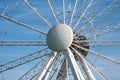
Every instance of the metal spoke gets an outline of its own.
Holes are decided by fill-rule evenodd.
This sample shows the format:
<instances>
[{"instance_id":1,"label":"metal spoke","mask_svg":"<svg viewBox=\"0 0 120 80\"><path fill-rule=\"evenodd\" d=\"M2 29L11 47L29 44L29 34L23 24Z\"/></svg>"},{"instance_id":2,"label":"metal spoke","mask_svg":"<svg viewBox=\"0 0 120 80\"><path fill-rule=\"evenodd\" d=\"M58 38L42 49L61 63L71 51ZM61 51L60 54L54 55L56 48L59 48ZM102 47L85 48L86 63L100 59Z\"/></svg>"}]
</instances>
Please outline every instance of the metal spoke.
<instances>
[{"instance_id":1,"label":"metal spoke","mask_svg":"<svg viewBox=\"0 0 120 80\"><path fill-rule=\"evenodd\" d=\"M96 17L102 15L100 14L105 14L102 12L104 12L112 7L112 3L113 4L118 0L113 0L111 3L102 10L91 19L95 19Z\"/></svg>"},{"instance_id":2,"label":"metal spoke","mask_svg":"<svg viewBox=\"0 0 120 80\"><path fill-rule=\"evenodd\" d=\"M8 10L8 9L12 9L14 7L20 5L20 3L23 1L21 0L16 3L13 3L8 6L6 6L5 10L0 14L4 15ZM4 2L4 4L5 4L5 3ZM13 4L14 4L14 5L13 6Z\"/></svg>"},{"instance_id":3,"label":"metal spoke","mask_svg":"<svg viewBox=\"0 0 120 80\"><path fill-rule=\"evenodd\" d=\"M120 61L115 60L107 56L105 56L101 54L91 50L85 48L77 45L76 44L72 44L79 48L88 52L97 56L107 60L109 61L117 64L120 65Z\"/></svg>"},{"instance_id":4,"label":"metal spoke","mask_svg":"<svg viewBox=\"0 0 120 80\"><path fill-rule=\"evenodd\" d=\"M119 29L120 28L119 24L120 26L120 20L113 22L109 24L107 24L103 26L99 29L95 30L95 29L89 31L89 32L82 34L83 35L88 35L93 33L94 32L101 31L105 31L100 33L104 34L102 33L106 32L105 33L110 31L113 30Z\"/></svg>"},{"instance_id":5,"label":"metal spoke","mask_svg":"<svg viewBox=\"0 0 120 80\"><path fill-rule=\"evenodd\" d=\"M47 46L46 41L38 40L0 40L0 46Z\"/></svg>"},{"instance_id":6,"label":"metal spoke","mask_svg":"<svg viewBox=\"0 0 120 80\"><path fill-rule=\"evenodd\" d=\"M63 0L63 20L65 25L66 20L65 22L65 16L66 18L65 14L66 16L65 4L65 0Z\"/></svg>"},{"instance_id":7,"label":"metal spoke","mask_svg":"<svg viewBox=\"0 0 120 80\"><path fill-rule=\"evenodd\" d=\"M89 68L85 60L79 56L78 56L80 60L82 67L88 78L88 80L96 80L93 74ZM72 47L71 46L72 50L74 50L75 53L77 53L77 55L82 53L77 52L77 50L76 50Z\"/></svg>"},{"instance_id":8,"label":"metal spoke","mask_svg":"<svg viewBox=\"0 0 120 80\"><path fill-rule=\"evenodd\" d=\"M78 20L73 28L73 30L77 27L78 27L80 21L85 14L88 9L92 4L93 0L91 0L88 5L84 11L80 16Z\"/></svg>"},{"instance_id":9,"label":"metal spoke","mask_svg":"<svg viewBox=\"0 0 120 80\"><path fill-rule=\"evenodd\" d=\"M92 22L95 21L91 18L94 16L95 12L99 7L102 3L102 0L99 0L99 1L97 5L94 9L94 11L93 9L89 18L88 19L85 15L84 18L86 18L86 20L85 24L81 27L79 31L78 30L79 33L83 31L89 22L90 23L92 28L93 26ZM85 2L84 1L84 3L85 3Z\"/></svg>"},{"instance_id":10,"label":"metal spoke","mask_svg":"<svg viewBox=\"0 0 120 80\"><path fill-rule=\"evenodd\" d=\"M82 26L80 30L78 31L80 32L84 30L82 29L86 29L85 28L88 23L90 23L92 27L92 31L91 29L90 32L94 31L95 32L94 28L95 30L95 26L96 28L98 24L99 25L102 23L114 13L115 13L116 10L117 12L120 6L113 5L113 6L118 7L112 10L114 11L111 11L112 5L114 3L117 1L115 0L112 2L106 7L101 11L94 16L90 16L87 20L89 20L84 24L86 25ZM107 12L106 17L102 17L104 18L102 19L98 22L99 23L93 26L91 23L91 22L96 21L94 19L99 16L105 15L106 14L102 12L105 12L107 10L109 10L109 8L111 12L110 13L109 15Z\"/></svg>"},{"instance_id":11,"label":"metal spoke","mask_svg":"<svg viewBox=\"0 0 120 80\"><path fill-rule=\"evenodd\" d=\"M107 19L117 11L118 11L118 10L120 7L119 5L119 7L115 9L112 11L111 12L111 13L104 17L104 18L100 20L98 24L94 24L96 25L89 31L91 31L97 32L97 29L96 29L98 25L99 25ZM109 29L109 28L108 27L108 29ZM104 32L104 29L103 30Z\"/></svg>"},{"instance_id":12,"label":"metal spoke","mask_svg":"<svg viewBox=\"0 0 120 80\"><path fill-rule=\"evenodd\" d=\"M71 24L70 23L71 16L72 12L72 1L70 0L65 0L65 20L67 25Z\"/></svg>"},{"instance_id":13,"label":"metal spoke","mask_svg":"<svg viewBox=\"0 0 120 80\"><path fill-rule=\"evenodd\" d=\"M72 12L71 19L70 17L70 22L69 26L71 27L72 25L72 21L75 13L76 7L78 3L78 0L76 0L74 6L74 8Z\"/></svg>"},{"instance_id":14,"label":"metal spoke","mask_svg":"<svg viewBox=\"0 0 120 80\"><path fill-rule=\"evenodd\" d=\"M23 23L15 20L15 19L10 18L6 16L4 16L0 14L0 17L10 21L22 26L23 27L27 28L34 31L44 35L48 34L44 32L33 27Z\"/></svg>"},{"instance_id":15,"label":"metal spoke","mask_svg":"<svg viewBox=\"0 0 120 80\"><path fill-rule=\"evenodd\" d=\"M52 76L50 80L58 80L60 76L61 78L61 75L59 75L61 69L64 65L63 64L65 60L65 56L63 55L61 55L59 59L59 61L57 69L56 68L53 74L55 76Z\"/></svg>"},{"instance_id":16,"label":"metal spoke","mask_svg":"<svg viewBox=\"0 0 120 80\"><path fill-rule=\"evenodd\" d=\"M56 52L54 52L54 57L53 55L43 69L42 72L41 72L38 74L36 79L39 80L43 80L45 77L47 73L51 73L49 72L47 72L52 66L57 58L58 56Z\"/></svg>"},{"instance_id":17,"label":"metal spoke","mask_svg":"<svg viewBox=\"0 0 120 80\"><path fill-rule=\"evenodd\" d=\"M59 80L62 79L66 80L68 76L68 68L69 70L67 59L65 58L60 70L58 73L57 78L55 79Z\"/></svg>"},{"instance_id":18,"label":"metal spoke","mask_svg":"<svg viewBox=\"0 0 120 80\"><path fill-rule=\"evenodd\" d=\"M39 12L41 11L37 11L39 10L33 6L28 0L24 0L28 5L40 18L51 28L52 26L48 20Z\"/></svg>"},{"instance_id":19,"label":"metal spoke","mask_svg":"<svg viewBox=\"0 0 120 80\"><path fill-rule=\"evenodd\" d=\"M0 65L0 73L14 68L22 65L35 60L41 58L50 54L51 53L46 53L45 51L49 48L46 48L41 50L28 55L20 58L7 63Z\"/></svg>"},{"instance_id":20,"label":"metal spoke","mask_svg":"<svg viewBox=\"0 0 120 80\"><path fill-rule=\"evenodd\" d=\"M17 80L31 80L36 77L39 72L43 67L45 64L46 66L46 64L49 60L49 56L52 54L48 54L50 55L45 56L40 59L40 62L39 62L33 67L22 76Z\"/></svg>"},{"instance_id":21,"label":"metal spoke","mask_svg":"<svg viewBox=\"0 0 120 80\"><path fill-rule=\"evenodd\" d=\"M60 14L55 5L53 0L48 0L48 2L52 12L57 23L57 24L61 22L60 15Z\"/></svg>"},{"instance_id":22,"label":"metal spoke","mask_svg":"<svg viewBox=\"0 0 120 80\"><path fill-rule=\"evenodd\" d=\"M81 72L74 58L74 56L70 49L67 49L67 51L65 51L65 54L67 58L67 60L69 64L73 75L75 80L85 80L84 77Z\"/></svg>"},{"instance_id":23,"label":"metal spoke","mask_svg":"<svg viewBox=\"0 0 120 80\"><path fill-rule=\"evenodd\" d=\"M120 46L120 40L82 40L80 41L73 41L76 43L81 43L88 42L90 44L86 45L88 44L84 44L81 46L90 46L88 45L93 46Z\"/></svg>"},{"instance_id":24,"label":"metal spoke","mask_svg":"<svg viewBox=\"0 0 120 80\"><path fill-rule=\"evenodd\" d=\"M97 68L84 57L83 56L83 55L73 48L71 49L74 49L75 52L78 56L80 58L84 61L86 62L84 63L86 63L99 75L103 80L107 80L107 79ZM88 76L91 77L89 76L94 77L91 75L93 74L89 74L90 72L91 71L87 72L88 75L86 76ZM85 70L87 70L86 68ZM81 60L80 59L80 61L81 61ZM94 79L95 78L93 78L93 79Z\"/></svg>"},{"instance_id":25,"label":"metal spoke","mask_svg":"<svg viewBox=\"0 0 120 80\"><path fill-rule=\"evenodd\" d=\"M119 72L120 72L120 69L111 68L109 67L103 66L102 68L114 71Z\"/></svg>"}]
</instances>

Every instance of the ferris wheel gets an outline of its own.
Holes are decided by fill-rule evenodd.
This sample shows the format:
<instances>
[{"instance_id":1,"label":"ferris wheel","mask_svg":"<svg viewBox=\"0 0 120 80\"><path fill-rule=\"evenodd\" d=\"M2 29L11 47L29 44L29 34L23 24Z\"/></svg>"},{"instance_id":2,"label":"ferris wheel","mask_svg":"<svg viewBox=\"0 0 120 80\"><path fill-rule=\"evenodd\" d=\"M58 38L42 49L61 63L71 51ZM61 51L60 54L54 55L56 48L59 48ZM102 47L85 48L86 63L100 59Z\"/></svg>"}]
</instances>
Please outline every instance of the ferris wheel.
<instances>
[{"instance_id":1,"label":"ferris wheel","mask_svg":"<svg viewBox=\"0 0 120 80\"><path fill-rule=\"evenodd\" d=\"M120 0L0 0L0 80L119 80L120 78L120 34Z\"/></svg>"}]
</instances>

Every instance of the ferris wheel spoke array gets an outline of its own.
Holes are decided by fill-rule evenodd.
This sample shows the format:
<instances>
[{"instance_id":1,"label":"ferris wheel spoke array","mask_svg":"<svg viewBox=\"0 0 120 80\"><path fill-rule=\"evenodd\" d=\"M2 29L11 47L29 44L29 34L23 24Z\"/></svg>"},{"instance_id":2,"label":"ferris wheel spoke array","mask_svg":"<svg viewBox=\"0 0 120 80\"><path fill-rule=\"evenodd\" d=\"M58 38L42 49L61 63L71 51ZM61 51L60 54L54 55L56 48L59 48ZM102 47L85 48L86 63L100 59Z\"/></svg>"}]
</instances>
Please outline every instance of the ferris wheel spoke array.
<instances>
[{"instance_id":1,"label":"ferris wheel spoke array","mask_svg":"<svg viewBox=\"0 0 120 80\"><path fill-rule=\"evenodd\" d=\"M71 47L74 52L76 53L81 65L83 70L87 76L87 79L90 80L96 80L93 74L87 64L85 60L82 58L80 56L81 53L77 52L73 47ZM79 57L78 55L79 53Z\"/></svg>"},{"instance_id":2,"label":"ferris wheel spoke array","mask_svg":"<svg viewBox=\"0 0 120 80\"><path fill-rule=\"evenodd\" d=\"M52 75L51 74L49 80L56 80L57 78L57 80L61 77L63 76L61 74L60 76L61 69L64 65L63 66L65 59L65 57L62 53L56 61L57 65L58 64L56 68L55 63L52 69L53 72Z\"/></svg>"},{"instance_id":3,"label":"ferris wheel spoke array","mask_svg":"<svg viewBox=\"0 0 120 80\"><path fill-rule=\"evenodd\" d=\"M48 0L48 3L51 9L53 15L55 19L57 24L59 23L58 13L57 9L54 4L53 0Z\"/></svg>"},{"instance_id":4,"label":"ferris wheel spoke array","mask_svg":"<svg viewBox=\"0 0 120 80\"><path fill-rule=\"evenodd\" d=\"M83 35L89 35L93 33L99 34L106 31L106 33L109 32L113 32L110 30L114 30L113 31L118 29L119 31L120 27L120 20L116 20L118 21L115 21L109 24L107 24L103 26L99 29L94 29L89 31L89 32L82 34Z\"/></svg>"},{"instance_id":5,"label":"ferris wheel spoke array","mask_svg":"<svg viewBox=\"0 0 120 80\"><path fill-rule=\"evenodd\" d=\"M75 80L95 80L97 79L106 80L110 79L111 75L109 75L114 73L112 72L120 72L119 68L120 62L119 60L110 57L95 51L90 49L90 47L99 48L102 46L104 46L101 48L112 47L112 49L115 47L119 47L120 43L119 32L117 32L120 28L119 12L120 8L120 0L108 0L110 1L104 0L70 0L46 0L42 2L39 1L29 0L9 1L8 2L4 0L3 1L4 4L0 5L0 16L1 20L4 19L3 25L8 26L10 21L17 25L16 26L20 26L29 29L30 31L34 31L43 36L41 37L40 35L41 40L22 40L24 39L18 40L11 40L8 36L8 40L0 40L0 47L4 47L3 48L11 46L18 47L27 47L28 49L28 46L35 47L39 47L40 45L41 50L35 52L27 55L25 56L12 61L8 61L8 62L3 64L1 59L0 69L0 73L3 74L3 72L13 69L17 67L25 64L39 59L39 62L36 64L21 76L18 80L66 80L70 79ZM62 48L65 47L66 43L63 39L64 38L66 38L66 35L70 35L69 33L65 35L59 34L61 35L58 35L59 31L56 25L57 25L61 24L67 25L72 29L71 33L73 34L72 38L71 45L66 48L66 50L60 50L58 45L57 50L51 49L55 46L54 44L60 45ZM53 26L56 27L56 30L52 29L58 34L51 34L49 35L54 37L50 40L46 38L46 36L47 38L49 33L42 31L43 30L47 30L52 28ZM107 63L90 63L92 62L94 57L103 60L107 61L114 65L110 66L110 65L105 66L106 64ZM40 30L37 28L33 28L35 27L31 25L41 26L40 25L42 23L46 24L44 28L41 27ZM51 44L51 41L55 39L53 38L57 39L57 43L53 43L51 47L48 44L48 40ZM106 34L111 37L115 37L115 39L106 40ZM33 14L39 17L34 17L35 19L32 20L33 24L31 22L32 17L33 13L31 13L31 11L35 13ZM23 19L23 21L19 21L20 17L24 17L28 19ZM41 19L40 20L39 25L36 24L37 22L37 18ZM15 14L18 19L13 18L8 16L13 16ZM3 35L4 37L4 30L1 32ZM92 59L89 60L89 57L92 57ZM46 9L47 11L43 10L42 8ZM118 75L115 79L120 77ZM29 23L33 25L25 24ZM99 60L95 60L96 62L98 61L99 62ZM102 71L104 70L105 70L109 72ZM20 13L24 14L26 15L20 15L22 14ZM47 41L41 39L46 39ZM16 11L17 10L16 14L14 11ZM3 29L7 30L5 29L7 28L2 28ZM26 13L26 11L28 12L30 13ZM61 46L62 44L63 42L63 46ZM118 56L120 55L116 55L114 56ZM113 74L112 77L114 77ZM9 21L7 22L4 21ZM93 46L98 46L96 47Z\"/></svg>"},{"instance_id":6,"label":"ferris wheel spoke array","mask_svg":"<svg viewBox=\"0 0 120 80\"><path fill-rule=\"evenodd\" d=\"M39 33L44 35L48 34L44 32L33 27L23 23L14 19L10 18L6 16L4 16L0 14L0 17L12 22L16 24L21 25L21 26L29 29Z\"/></svg>"},{"instance_id":7,"label":"ferris wheel spoke array","mask_svg":"<svg viewBox=\"0 0 120 80\"><path fill-rule=\"evenodd\" d=\"M41 58L40 57L40 62L39 62L28 71L22 76L17 80L31 80L35 79L35 78L43 67L45 64L46 66L46 64L49 60L49 58L51 55L52 54L45 56Z\"/></svg>"},{"instance_id":8,"label":"ferris wheel spoke array","mask_svg":"<svg viewBox=\"0 0 120 80\"><path fill-rule=\"evenodd\" d=\"M104 12L112 8L115 2L117 2L117 0L113 0L111 3L98 13L91 19L95 19L97 17L103 15L101 14L106 14Z\"/></svg>"},{"instance_id":9,"label":"ferris wheel spoke array","mask_svg":"<svg viewBox=\"0 0 120 80\"><path fill-rule=\"evenodd\" d=\"M35 60L41 58L50 54L50 51L49 53L45 51L49 48L44 48L46 49L43 49L28 55L15 60L11 61L7 63L3 64L0 65L0 73L14 68L22 65Z\"/></svg>"},{"instance_id":10,"label":"ferris wheel spoke array","mask_svg":"<svg viewBox=\"0 0 120 80\"><path fill-rule=\"evenodd\" d=\"M89 8L92 4L93 0L90 0L90 1L86 8L80 16L78 20L73 28L74 31L78 26L81 20Z\"/></svg>"},{"instance_id":11,"label":"ferris wheel spoke array","mask_svg":"<svg viewBox=\"0 0 120 80\"><path fill-rule=\"evenodd\" d=\"M73 48L72 48L77 55L79 60L80 60L80 63L82 58L82 62L83 60L86 64L87 65L83 65L81 64L85 70L85 72L88 77L88 79L90 79L94 80L95 79L94 75L90 70L90 68L88 68L89 66L102 78L100 79L107 80L107 78L93 65L95 64L93 64L84 57L83 56L83 55ZM87 71L86 72L86 70L87 70Z\"/></svg>"},{"instance_id":12,"label":"ferris wheel spoke array","mask_svg":"<svg viewBox=\"0 0 120 80\"><path fill-rule=\"evenodd\" d=\"M57 24L61 22L60 14L56 6L55 5L55 4L53 0L48 0L48 2L52 12Z\"/></svg>"},{"instance_id":13,"label":"ferris wheel spoke array","mask_svg":"<svg viewBox=\"0 0 120 80\"><path fill-rule=\"evenodd\" d=\"M72 44L79 48L92 54L102 58L109 61L117 64L120 65L120 61L116 60L113 59L107 56L105 56L101 54L91 50L85 48L77 45L76 44Z\"/></svg>"},{"instance_id":14,"label":"ferris wheel spoke array","mask_svg":"<svg viewBox=\"0 0 120 80\"><path fill-rule=\"evenodd\" d=\"M52 26L48 20L41 14L39 10L32 5L28 0L24 0L26 4L27 2L28 6L40 17L51 29Z\"/></svg>"},{"instance_id":15,"label":"ferris wheel spoke array","mask_svg":"<svg viewBox=\"0 0 120 80\"><path fill-rule=\"evenodd\" d=\"M104 22L105 20L107 20L109 17L111 17L111 15L112 15L120 9L120 6L119 5L116 5L116 4L112 5L113 3L118 2L115 0L113 2L111 2L112 3L107 6L105 8L95 15L91 16L86 19L86 23L84 24L85 25L80 28L79 32L82 32L87 26L88 23L91 24L92 29L90 30L91 33L92 31L95 32L95 31L98 31L96 30L96 27L98 27L98 25L99 25ZM97 20L96 18L99 17L99 19ZM96 24L95 21L98 21ZM94 25L92 24L94 22ZM105 12L105 11L107 11ZM118 1L119 2L119 1ZM113 8L113 9L112 8ZM95 14L95 13L94 13ZM99 20L99 21L98 20Z\"/></svg>"},{"instance_id":16,"label":"ferris wheel spoke array","mask_svg":"<svg viewBox=\"0 0 120 80\"><path fill-rule=\"evenodd\" d=\"M38 40L0 40L0 46L47 46L46 41Z\"/></svg>"},{"instance_id":17,"label":"ferris wheel spoke array","mask_svg":"<svg viewBox=\"0 0 120 80\"><path fill-rule=\"evenodd\" d=\"M110 14L105 15L107 16L101 16L104 18L101 18L101 19L98 24L97 22L90 31L96 31L97 29L95 28L99 28L97 27L111 16L117 11L118 11L118 10L120 7L120 6L118 7L112 11L111 10ZM103 30L104 30L104 29L103 28Z\"/></svg>"}]
</instances>

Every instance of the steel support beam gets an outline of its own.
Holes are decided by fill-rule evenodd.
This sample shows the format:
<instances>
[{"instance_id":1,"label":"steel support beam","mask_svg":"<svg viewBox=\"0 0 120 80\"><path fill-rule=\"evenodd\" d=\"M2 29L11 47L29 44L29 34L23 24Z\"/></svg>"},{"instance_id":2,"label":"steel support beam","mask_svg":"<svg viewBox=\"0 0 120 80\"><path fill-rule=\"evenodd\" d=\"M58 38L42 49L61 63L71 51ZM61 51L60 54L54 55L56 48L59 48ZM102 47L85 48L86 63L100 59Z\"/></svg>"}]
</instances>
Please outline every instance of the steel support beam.
<instances>
[{"instance_id":1,"label":"steel support beam","mask_svg":"<svg viewBox=\"0 0 120 80\"><path fill-rule=\"evenodd\" d=\"M73 53L69 50L71 49L67 49L65 52L65 54L67 58L68 63L70 67L75 80L85 80L83 75L82 74L82 73L79 68L76 61L75 60Z\"/></svg>"},{"instance_id":2,"label":"steel support beam","mask_svg":"<svg viewBox=\"0 0 120 80\"><path fill-rule=\"evenodd\" d=\"M84 71L87 76L88 79L91 80L96 80L93 74L88 66L86 61L82 58L84 58L81 54L83 53L78 53L75 49L71 47L75 52L79 59L82 67Z\"/></svg>"},{"instance_id":3,"label":"steel support beam","mask_svg":"<svg viewBox=\"0 0 120 80\"><path fill-rule=\"evenodd\" d=\"M36 40L0 40L0 46L47 46L46 41Z\"/></svg>"},{"instance_id":4,"label":"steel support beam","mask_svg":"<svg viewBox=\"0 0 120 80\"><path fill-rule=\"evenodd\" d=\"M36 76L36 80L44 80L45 76L48 75L50 68L51 70L52 65L55 61L57 57L57 53L55 52L53 57L51 57L48 63L47 62L47 66L46 64L42 71L43 72L39 73L37 77ZM47 80L47 77L46 78Z\"/></svg>"}]
</instances>

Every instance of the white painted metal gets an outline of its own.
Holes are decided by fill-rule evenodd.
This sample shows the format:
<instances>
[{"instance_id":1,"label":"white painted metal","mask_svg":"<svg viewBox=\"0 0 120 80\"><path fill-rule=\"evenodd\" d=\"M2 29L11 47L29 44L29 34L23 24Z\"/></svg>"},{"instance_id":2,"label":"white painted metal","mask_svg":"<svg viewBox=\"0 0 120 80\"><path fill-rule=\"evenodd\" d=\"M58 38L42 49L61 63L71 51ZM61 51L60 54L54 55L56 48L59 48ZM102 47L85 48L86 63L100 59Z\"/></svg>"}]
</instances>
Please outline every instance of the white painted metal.
<instances>
[{"instance_id":1,"label":"white painted metal","mask_svg":"<svg viewBox=\"0 0 120 80\"><path fill-rule=\"evenodd\" d=\"M33 27L23 23L15 20L15 19L10 18L6 16L4 16L0 14L0 17L10 21L22 26L23 27L27 28L34 31L39 32L41 34L45 35L48 34L44 32Z\"/></svg>"},{"instance_id":2,"label":"white painted metal","mask_svg":"<svg viewBox=\"0 0 120 80\"><path fill-rule=\"evenodd\" d=\"M68 26L64 24L57 24L56 26L51 28L48 33L47 36L47 43L49 48L54 51L63 51L67 49L67 47L68 49L71 44L72 44L73 38L73 33L72 29Z\"/></svg>"},{"instance_id":3,"label":"white painted metal","mask_svg":"<svg viewBox=\"0 0 120 80\"><path fill-rule=\"evenodd\" d=\"M50 59L47 65L46 65L41 73L39 73L36 79L37 80L43 80L46 75L46 73L48 73L51 67L55 60L57 56L57 54L58 53L54 52L54 56L50 58Z\"/></svg>"},{"instance_id":4,"label":"white painted metal","mask_svg":"<svg viewBox=\"0 0 120 80\"><path fill-rule=\"evenodd\" d=\"M77 45L76 44L72 44L79 48L88 52L97 56L105 59L112 62L117 64L120 65L120 61L113 59L107 56L105 56L101 54L91 50L85 48Z\"/></svg>"},{"instance_id":5,"label":"white painted metal","mask_svg":"<svg viewBox=\"0 0 120 80\"><path fill-rule=\"evenodd\" d=\"M66 18L65 20L66 15L65 10L65 0L63 0L63 19L65 25L66 21L65 22Z\"/></svg>"},{"instance_id":6,"label":"white painted metal","mask_svg":"<svg viewBox=\"0 0 120 80\"><path fill-rule=\"evenodd\" d=\"M46 41L38 40L3 40L1 41L0 39L0 46L47 46Z\"/></svg>"},{"instance_id":7,"label":"white painted metal","mask_svg":"<svg viewBox=\"0 0 120 80\"><path fill-rule=\"evenodd\" d=\"M101 79L103 79L103 80L107 80L106 77L91 63L84 57L78 52L76 50L74 50L76 53L81 59L84 60L86 64L88 64L101 77ZM87 75L87 76L91 76L91 78L93 78L93 80L94 80L94 76L92 72L90 72L90 75ZM73 49L73 48L72 48ZM89 74L89 73L88 73Z\"/></svg>"},{"instance_id":8,"label":"white painted metal","mask_svg":"<svg viewBox=\"0 0 120 80\"><path fill-rule=\"evenodd\" d=\"M52 1L50 0L48 0L49 5L53 14L57 24L58 24L58 20L56 12L54 9L53 4L52 6Z\"/></svg>"},{"instance_id":9,"label":"white painted metal","mask_svg":"<svg viewBox=\"0 0 120 80\"><path fill-rule=\"evenodd\" d=\"M69 25L71 28L73 19L75 13L76 7L78 3L78 0L75 1L75 2L73 11L70 19L70 23Z\"/></svg>"},{"instance_id":10,"label":"white painted metal","mask_svg":"<svg viewBox=\"0 0 120 80\"><path fill-rule=\"evenodd\" d=\"M73 54L70 50L71 49L67 49L65 52L65 54L67 58L68 64L69 64L73 75L75 80L85 80L83 75L82 74L82 73L79 68L76 62Z\"/></svg>"},{"instance_id":11,"label":"white painted metal","mask_svg":"<svg viewBox=\"0 0 120 80\"><path fill-rule=\"evenodd\" d=\"M45 51L49 48L45 48L45 49L40 50L33 53L25 56L17 59L4 64L1 64L0 67L0 73L14 68L22 65L35 60L46 56L49 55L50 55L51 52L47 53ZM17 64L16 65L16 63L17 63Z\"/></svg>"},{"instance_id":12,"label":"white painted metal","mask_svg":"<svg viewBox=\"0 0 120 80\"><path fill-rule=\"evenodd\" d=\"M86 76L87 76L89 80L96 80L93 74L89 68L86 61L84 60L81 54L82 53L77 52L74 48L72 48L75 52L79 58L79 59L81 63L81 65L86 74Z\"/></svg>"},{"instance_id":13,"label":"white painted metal","mask_svg":"<svg viewBox=\"0 0 120 80\"><path fill-rule=\"evenodd\" d=\"M54 1L55 0L48 0L48 2L52 11L53 16L54 16L58 25L57 26L54 27L52 26L46 18L39 12L37 8L32 5L29 0L24 0L28 5L49 27L53 27L51 29L50 35L48 32L48 34L42 31L30 26L25 24L21 22L3 15L1 15L7 12L7 9L2 12L4 13L0 14L0 17L17 24L27 28L34 31L38 32L46 36L47 34L47 40L48 46L51 50L56 51L62 51L66 50L65 53L67 60L69 64L66 63L66 71L62 73L66 73L67 70L68 72L68 64L69 65L73 74L75 80L85 80L84 77L84 76L80 70L72 52L71 52L69 48L72 42L73 38L73 32L71 28L68 27L71 27L72 25L72 21L74 21L74 19L73 19L77 11L76 6L78 6L78 1L80 0L75 0L75 5L74 3L72 7L74 7L70 16L70 22L69 26L65 25L65 23L67 23L67 15L65 15L67 10L64 9L66 9L65 5L66 6L65 0L63 0L63 15L62 13L63 21L64 24L59 24L58 24L60 21L61 20L59 16L61 16L60 11L60 14L58 9L58 12L55 6ZM111 11L108 9L112 9L111 6L116 6L118 5L113 5L115 2L118 3L117 0L113 0L108 6L103 9L98 13L92 13L95 14L91 17L87 17L85 15L88 9L92 5L94 5L94 2L93 4L91 3L95 0L90 0L89 2L88 0L88 5L86 5L86 9L82 8L80 8L85 10L83 12L81 11L82 14L80 15L78 20L73 28L74 31L76 29L75 33L77 33L77 28L81 20L86 17L86 20L90 20L82 27L81 28L78 33L84 30L87 24L91 22L88 22L91 21L95 19L96 20L95 18L102 15L103 14L107 14L104 12L108 10ZM3 72L7 70L26 63L39 58L41 57L40 54L38 56L37 54L41 52L42 51L40 51L30 55L26 56L8 63L6 64L1 64L2 67L0 72ZM96 80L94 76L89 67L93 68L93 69L103 80L107 80L99 71L96 67L92 64L83 56L79 53L73 48L76 53L74 54L78 54L79 57L83 68L89 80ZM37 76L36 80L48 80L48 78L52 69L52 67L57 57L58 53L54 53L56 54L52 57L50 59L43 69L42 68L42 72ZM117 64L120 65L120 61L115 60L109 57L108 57L96 52L85 48L77 45L73 43L76 47L80 48L80 49L93 54L97 56L112 62ZM112 30L116 30L120 29L119 22L120 24L120 21L114 23L117 24L117 27L114 27L113 24L107 25L102 27L101 30L105 30L105 31L95 35L95 38L102 35L114 31ZM37 43L35 44L31 42L30 43L26 41L12 41L14 42L9 41L5 42L5 44L3 44L3 42L0 41L0 46L3 45L8 45L21 46L29 45L27 46L33 45L37 46L38 45ZM96 41L96 39L93 41L88 40L86 41L93 44L90 44L86 46L99 45L109 45L110 47L111 42L105 41ZM97 29L93 26L90 27L94 28L85 34L84 35L90 34L94 32L96 33ZM63 63L59 64L58 69L57 71L54 79L56 79L58 73L62 65L61 64ZM114 46L118 45L118 41L111 41L115 43L115 44L112 43L112 45L116 45ZM104 20L107 18L104 18L100 20L104 22ZM84 0L83 7L84 7L86 0ZM43 46L42 42L41 41L41 46ZM96 27L99 24L95 24ZM23 44L22 42L27 42ZM113 11L110 12L113 13ZM87 37L86 37L87 39L89 38ZM59 27L56 27L58 26L59 25ZM83 41L78 41L81 42ZM48 55L50 54L45 54ZM103 15L102 17L104 17ZM68 32L67 31L68 28ZM90 35L89 37L91 37ZM48 38L49 36L49 40ZM66 19L66 22L65 21ZM34 56L35 55L35 58ZM37 55L37 58L36 56ZM26 62L23 62L24 61ZM22 62L24 63L21 63ZM16 64L17 63L19 64ZM14 66L11 66L12 65ZM68 76L68 73L67 74Z\"/></svg>"},{"instance_id":14,"label":"white painted metal","mask_svg":"<svg viewBox=\"0 0 120 80\"><path fill-rule=\"evenodd\" d=\"M57 70L56 70L53 78L52 79L52 80L56 80L59 72L65 60L65 56L63 55L61 55L58 65Z\"/></svg>"},{"instance_id":15,"label":"white painted metal","mask_svg":"<svg viewBox=\"0 0 120 80\"><path fill-rule=\"evenodd\" d=\"M47 72L44 77L44 80L48 80L50 74L52 70L53 64L52 64L48 70L47 71Z\"/></svg>"},{"instance_id":16,"label":"white painted metal","mask_svg":"<svg viewBox=\"0 0 120 80\"><path fill-rule=\"evenodd\" d=\"M28 0L24 0L28 5L40 18L50 27L52 27L52 26L48 20L44 17L43 16L38 9L33 6Z\"/></svg>"},{"instance_id":17,"label":"white painted metal","mask_svg":"<svg viewBox=\"0 0 120 80\"><path fill-rule=\"evenodd\" d=\"M92 4L93 0L91 0L88 5L86 9L84 11L80 16L80 17L73 28L73 30L78 26L80 21L85 14L88 9Z\"/></svg>"}]
</instances>

